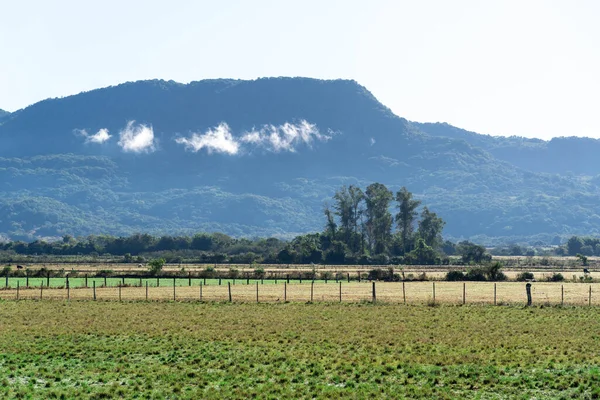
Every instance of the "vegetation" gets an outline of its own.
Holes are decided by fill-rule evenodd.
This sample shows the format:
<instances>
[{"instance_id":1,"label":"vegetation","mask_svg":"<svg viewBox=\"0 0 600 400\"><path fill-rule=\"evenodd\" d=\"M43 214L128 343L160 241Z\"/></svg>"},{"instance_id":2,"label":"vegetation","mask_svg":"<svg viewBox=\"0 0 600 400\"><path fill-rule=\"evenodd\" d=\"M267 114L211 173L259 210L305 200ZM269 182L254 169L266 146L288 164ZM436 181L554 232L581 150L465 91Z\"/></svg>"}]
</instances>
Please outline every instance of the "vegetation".
<instances>
[{"instance_id":1,"label":"vegetation","mask_svg":"<svg viewBox=\"0 0 600 400\"><path fill-rule=\"evenodd\" d=\"M324 398L328 397L453 398L527 398L550 399L594 398L599 395L598 355L600 320L600 308L532 308L465 306L406 306L399 312L398 306L376 305L288 304L280 305L227 304L71 302L2 302L0 309L0 320L8 321L0 331L0 372L2 376L0 394L3 398L132 398L136 397L193 399L202 398Z\"/></svg>"},{"instance_id":2,"label":"vegetation","mask_svg":"<svg viewBox=\"0 0 600 400\"><path fill-rule=\"evenodd\" d=\"M197 232L222 232L232 237L275 237L289 239L297 234L321 230L323 200L331 197L338 186L354 184L363 188L373 181L385 184L399 204L404 201L405 208L391 207L393 224L407 224L415 201L424 203L446 221L445 238L456 241L465 239L480 244L561 245L571 234L600 236L596 215L600 215L600 183L597 156L600 141L580 138L556 138L548 142L534 139L493 137L462 131L446 125L413 124L395 115L362 86L352 81L278 78L251 81L211 80L183 84L163 81L133 82L63 98L45 100L0 119L0 179L3 184L0 199L0 234L8 239L26 241L70 235L81 237L102 233L126 237L141 231L156 236L192 236ZM265 124L295 123L300 117L317 126L321 135L330 139L297 146L295 153L263 151L234 155L187 151L172 138L191 132L204 133L222 121L228 123L234 138ZM137 155L123 153L116 136L129 117L153 127L162 140L155 152ZM72 131L85 128L90 135L101 128L107 128L114 137L103 145L90 143ZM396 197L403 185L416 193L410 198ZM403 246L401 233L396 245Z\"/></svg>"},{"instance_id":3,"label":"vegetation","mask_svg":"<svg viewBox=\"0 0 600 400\"><path fill-rule=\"evenodd\" d=\"M355 186L344 186L335 193L333 209L325 208L326 225L324 232L298 236L289 242L274 238L260 239L236 239L224 234L216 233L212 234L198 233L193 236L164 236L156 237L149 234L135 234L127 237L97 236L93 235L77 239L65 234L60 241L37 240L29 243L18 241L7 241L0 245L0 252L4 252L4 259L10 262L10 254L41 255L73 255L95 257L106 254L124 257L121 261L127 263L142 263L146 260L153 259L149 264L153 273L159 273L162 267L157 260L172 263L191 258L201 263L232 263L251 264L255 262L288 264L300 263L355 264L438 264L444 259L442 233L445 222L427 207L422 208L420 219L416 218L416 208L420 203L411 200L412 194L403 187L394 197L400 200L396 217L398 230L393 229L393 218L390 210L394 195L384 184L375 183L368 186L365 191Z\"/></svg>"}]
</instances>

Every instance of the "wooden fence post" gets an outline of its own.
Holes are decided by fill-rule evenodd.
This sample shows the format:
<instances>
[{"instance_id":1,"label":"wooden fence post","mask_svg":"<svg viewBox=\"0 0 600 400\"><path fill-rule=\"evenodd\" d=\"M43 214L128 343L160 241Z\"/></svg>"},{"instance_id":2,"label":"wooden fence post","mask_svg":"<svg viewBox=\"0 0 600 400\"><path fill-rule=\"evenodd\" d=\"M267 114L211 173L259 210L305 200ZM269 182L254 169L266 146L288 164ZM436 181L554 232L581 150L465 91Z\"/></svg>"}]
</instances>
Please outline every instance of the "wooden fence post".
<instances>
[{"instance_id":1,"label":"wooden fence post","mask_svg":"<svg viewBox=\"0 0 600 400\"><path fill-rule=\"evenodd\" d=\"M431 282L433 283L432 287L433 289L432 288L433 292L433 303L435 304L436 299L435 286L435 282Z\"/></svg>"},{"instance_id":2,"label":"wooden fence post","mask_svg":"<svg viewBox=\"0 0 600 400\"><path fill-rule=\"evenodd\" d=\"M288 273L286 276L286 283L289 283L290 280L289 275Z\"/></svg>"},{"instance_id":3,"label":"wooden fence post","mask_svg":"<svg viewBox=\"0 0 600 400\"><path fill-rule=\"evenodd\" d=\"M104 279L104 287L107 287L107 278L105 274Z\"/></svg>"},{"instance_id":4,"label":"wooden fence post","mask_svg":"<svg viewBox=\"0 0 600 400\"><path fill-rule=\"evenodd\" d=\"M157 277L157 287L161 286L160 285L160 280L159 279L161 278Z\"/></svg>"},{"instance_id":5,"label":"wooden fence post","mask_svg":"<svg viewBox=\"0 0 600 400\"><path fill-rule=\"evenodd\" d=\"M17 279L17 286L16 299L19 300L19 282Z\"/></svg>"},{"instance_id":6,"label":"wooden fence post","mask_svg":"<svg viewBox=\"0 0 600 400\"><path fill-rule=\"evenodd\" d=\"M218 284L221 285L221 278L219 278Z\"/></svg>"},{"instance_id":7,"label":"wooden fence post","mask_svg":"<svg viewBox=\"0 0 600 400\"><path fill-rule=\"evenodd\" d=\"M191 288L192 284L191 272L188 272L188 286L190 286Z\"/></svg>"},{"instance_id":8,"label":"wooden fence post","mask_svg":"<svg viewBox=\"0 0 600 400\"><path fill-rule=\"evenodd\" d=\"M311 283L311 291L310 300L311 304L313 302L314 286L314 279Z\"/></svg>"},{"instance_id":9,"label":"wooden fence post","mask_svg":"<svg viewBox=\"0 0 600 400\"><path fill-rule=\"evenodd\" d=\"M203 284L204 283L200 282L199 295L200 302L202 302L203 288Z\"/></svg>"},{"instance_id":10,"label":"wooden fence post","mask_svg":"<svg viewBox=\"0 0 600 400\"><path fill-rule=\"evenodd\" d=\"M564 285L561 285L561 306L564 305Z\"/></svg>"},{"instance_id":11,"label":"wooden fence post","mask_svg":"<svg viewBox=\"0 0 600 400\"><path fill-rule=\"evenodd\" d=\"M531 286L531 283L528 282L526 285L527 302L527 306L531 306L532 304Z\"/></svg>"},{"instance_id":12,"label":"wooden fence post","mask_svg":"<svg viewBox=\"0 0 600 400\"><path fill-rule=\"evenodd\" d=\"M69 278L68 273L65 278L65 285L68 290L69 287Z\"/></svg>"},{"instance_id":13,"label":"wooden fence post","mask_svg":"<svg viewBox=\"0 0 600 400\"><path fill-rule=\"evenodd\" d=\"M342 283L340 280L339 285L339 301L341 304L342 300Z\"/></svg>"},{"instance_id":14,"label":"wooden fence post","mask_svg":"<svg viewBox=\"0 0 600 400\"><path fill-rule=\"evenodd\" d=\"M121 295L121 292L122 286L120 285L118 285L118 291L119 301L120 303L122 299Z\"/></svg>"},{"instance_id":15,"label":"wooden fence post","mask_svg":"<svg viewBox=\"0 0 600 400\"><path fill-rule=\"evenodd\" d=\"M463 282L463 295L462 304L465 305L466 303L466 282Z\"/></svg>"},{"instance_id":16,"label":"wooden fence post","mask_svg":"<svg viewBox=\"0 0 600 400\"><path fill-rule=\"evenodd\" d=\"M405 285L405 281L403 281L402 284L403 301L404 304L406 304L406 298Z\"/></svg>"},{"instance_id":17,"label":"wooden fence post","mask_svg":"<svg viewBox=\"0 0 600 400\"><path fill-rule=\"evenodd\" d=\"M231 285L231 284L232 283L228 282L228 288L229 302L232 302Z\"/></svg>"},{"instance_id":18,"label":"wooden fence post","mask_svg":"<svg viewBox=\"0 0 600 400\"><path fill-rule=\"evenodd\" d=\"M5 287L8 288L9 278L9 273L7 270L5 278Z\"/></svg>"},{"instance_id":19,"label":"wooden fence post","mask_svg":"<svg viewBox=\"0 0 600 400\"><path fill-rule=\"evenodd\" d=\"M143 283L142 278L141 276L139 279L139 287L143 287Z\"/></svg>"},{"instance_id":20,"label":"wooden fence post","mask_svg":"<svg viewBox=\"0 0 600 400\"><path fill-rule=\"evenodd\" d=\"M145 296L147 302L148 300L148 280L146 280L146 285Z\"/></svg>"},{"instance_id":21,"label":"wooden fence post","mask_svg":"<svg viewBox=\"0 0 600 400\"><path fill-rule=\"evenodd\" d=\"M495 282L494 285L494 305L497 305L497 287Z\"/></svg>"},{"instance_id":22,"label":"wooden fence post","mask_svg":"<svg viewBox=\"0 0 600 400\"><path fill-rule=\"evenodd\" d=\"M259 286L257 281L256 286L256 302L259 303Z\"/></svg>"},{"instance_id":23,"label":"wooden fence post","mask_svg":"<svg viewBox=\"0 0 600 400\"><path fill-rule=\"evenodd\" d=\"M372 302L375 303L376 301L376 285L374 280L372 283Z\"/></svg>"},{"instance_id":24,"label":"wooden fence post","mask_svg":"<svg viewBox=\"0 0 600 400\"><path fill-rule=\"evenodd\" d=\"M88 285L88 274L86 274L85 277L85 286L87 289Z\"/></svg>"},{"instance_id":25,"label":"wooden fence post","mask_svg":"<svg viewBox=\"0 0 600 400\"><path fill-rule=\"evenodd\" d=\"M43 280L40 286L40 300L44 299L43 298Z\"/></svg>"},{"instance_id":26,"label":"wooden fence post","mask_svg":"<svg viewBox=\"0 0 600 400\"><path fill-rule=\"evenodd\" d=\"M122 286L126 285L125 284L125 278L126 277L122 276Z\"/></svg>"},{"instance_id":27,"label":"wooden fence post","mask_svg":"<svg viewBox=\"0 0 600 400\"><path fill-rule=\"evenodd\" d=\"M287 283L289 282L284 282L284 302L287 302Z\"/></svg>"},{"instance_id":28,"label":"wooden fence post","mask_svg":"<svg viewBox=\"0 0 600 400\"><path fill-rule=\"evenodd\" d=\"M29 288L29 275L27 271L26 278L26 287Z\"/></svg>"},{"instance_id":29,"label":"wooden fence post","mask_svg":"<svg viewBox=\"0 0 600 400\"><path fill-rule=\"evenodd\" d=\"M47 274L47 286L49 289L50 285L50 271L48 271Z\"/></svg>"},{"instance_id":30,"label":"wooden fence post","mask_svg":"<svg viewBox=\"0 0 600 400\"><path fill-rule=\"evenodd\" d=\"M96 300L96 288L95 279L93 282L93 300Z\"/></svg>"},{"instance_id":31,"label":"wooden fence post","mask_svg":"<svg viewBox=\"0 0 600 400\"><path fill-rule=\"evenodd\" d=\"M592 292L592 287L590 284L589 289L589 294L588 301L588 305L591 306Z\"/></svg>"}]
</instances>

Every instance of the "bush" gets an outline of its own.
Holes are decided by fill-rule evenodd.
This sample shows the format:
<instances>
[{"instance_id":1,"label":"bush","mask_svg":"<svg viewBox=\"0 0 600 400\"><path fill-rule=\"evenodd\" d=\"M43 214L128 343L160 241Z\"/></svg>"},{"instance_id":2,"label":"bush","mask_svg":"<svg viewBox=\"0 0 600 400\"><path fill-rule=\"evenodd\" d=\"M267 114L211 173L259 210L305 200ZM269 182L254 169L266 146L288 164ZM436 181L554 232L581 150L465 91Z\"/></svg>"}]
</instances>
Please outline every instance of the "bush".
<instances>
[{"instance_id":1,"label":"bush","mask_svg":"<svg viewBox=\"0 0 600 400\"><path fill-rule=\"evenodd\" d=\"M160 258L158 259L154 259L149 262L148 261L149 269L149 273L152 275L156 275L160 272L161 272L163 267L166 262L164 258Z\"/></svg>"},{"instance_id":2,"label":"bush","mask_svg":"<svg viewBox=\"0 0 600 400\"><path fill-rule=\"evenodd\" d=\"M486 281L487 279L486 274L486 270L482 268L471 268L473 269L469 269L465 277L466 280L473 281Z\"/></svg>"},{"instance_id":3,"label":"bush","mask_svg":"<svg viewBox=\"0 0 600 400\"><path fill-rule=\"evenodd\" d=\"M519 274L518 273L516 280L519 281L525 281L534 279L534 277L533 273L529 272L523 272Z\"/></svg>"},{"instance_id":4,"label":"bush","mask_svg":"<svg viewBox=\"0 0 600 400\"><path fill-rule=\"evenodd\" d=\"M464 281L465 279L465 274L461 271L449 271L446 275L445 280L448 281Z\"/></svg>"},{"instance_id":5,"label":"bush","mask_svg":"<svg viewBox=\"0 0 600 400\"><path fill-rule=\"evenodd\" d=\"M553 273L549 278L548 276L548 281L553 282L560 282L564 281L564 276L560 273Z\"/></svg>"},{"instance_id":6,"label":"bush","mask_svg":"<svg viewBox=\"0 0 600 400\"><path fill-rule=\"evenodd\" d=\"M265 271L263 267L259 267L254 270L254 274L255 278L260 279L264 278L265 274Z\"/></svg>"}]
</instances>

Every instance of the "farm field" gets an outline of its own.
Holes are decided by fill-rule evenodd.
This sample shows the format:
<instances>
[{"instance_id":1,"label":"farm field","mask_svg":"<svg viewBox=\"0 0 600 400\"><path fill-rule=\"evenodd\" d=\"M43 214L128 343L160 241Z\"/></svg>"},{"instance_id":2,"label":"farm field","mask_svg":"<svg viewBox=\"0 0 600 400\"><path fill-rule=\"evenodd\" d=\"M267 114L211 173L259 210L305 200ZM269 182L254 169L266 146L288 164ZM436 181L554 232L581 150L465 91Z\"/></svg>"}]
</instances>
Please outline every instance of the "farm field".
<instances>
[{"instance_id":1,"label":"farm field","mask_svg":"<svg viewBox=\"0 0 600 400\"><path fill-rule=\"evenodd\" d=\"M237 302L304 303L309 302L350 303L373 302L373 282L319 281L302 281L292 281L288 284L285 280L233 280L203 279L161 279L158 287L156 278L145 279L131 278L124 280L126 286L118 287L123 283L123 279L107 278L105 287L103 278L89 278L86 287L84 279L70 279L70 289L65 288L65 278L50 278L49 288L46 279L30 280L30 288L25 287L24 278L9 278L9 287L0 287L0 300L77 300L138 301L142 300L159 301L192 301L217 302L228 301ZM527 300L525 282L447 282L443 281L415 282L375 282L375 301L393 304L453 304L524 305ZM600 283L566 283L533 282L531 288L533 305L575 305L600 306Z\"/></svg>"},{"instance_id":2,"label":"farm field","mask_svg":"<svg viewBox=\"0 0 600 400\"><path fill-rule=\"evenodd\" d=\"M434 398L531 398L544 399L597 398L600 394L600 334L600 307L439 306L372 304L266 304L159 302L74 302L1 301L0 309L0 398L189 398Z\"/></svg>"}]
</instances>

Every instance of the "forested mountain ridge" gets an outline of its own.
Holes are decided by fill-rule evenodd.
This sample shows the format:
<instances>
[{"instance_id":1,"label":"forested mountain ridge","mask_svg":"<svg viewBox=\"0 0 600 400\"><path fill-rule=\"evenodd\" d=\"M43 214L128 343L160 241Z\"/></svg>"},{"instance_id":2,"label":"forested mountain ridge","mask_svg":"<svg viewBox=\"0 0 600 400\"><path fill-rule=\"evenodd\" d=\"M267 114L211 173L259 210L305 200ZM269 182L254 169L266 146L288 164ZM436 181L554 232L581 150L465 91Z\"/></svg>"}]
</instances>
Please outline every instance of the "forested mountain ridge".
<instances>
[{"instance_id":1,"label":"forested mountain ridge","mask_svg":"<svg viewBox=\"0 0 600 400\"><path fill-rule=\"evenodd\" d=\"M10 115L10 113L4 110L0 109L0 123Z\"/></svg>"},{"instance_id":2,"label":"forested mountain ridge","mask_svg":"<svg viewBox=\"0 0 600 400\"><path fill-rule=\"evenodd\" d=\"M252 81L230 80L210 80L181 84L170 81L139 81L40 102L14 113L0 124L0 174L3 185L0 200L0 233L13 238L71 235L149 233L192 234L198 231L219 231L233 235L289 236L324 228L323 206L341 184L367 185L380 181L395 191L404 185L446 221L445 235L455 238L476 238L480 241L529 239L550 241L555 235L590 234L598 233L600 188L595 178L542 172L495 153L502 140L514 149L518 140L511 138L500 139L467 133L452 127L413 123L395 115L363 87L351 80L326 81L304 78L271 78ZM543 146L545 142L524 140L526 146Z\"/></svg>"},{"instance_id":3,"label":"forested mountain ridge","mask_svg":"<svg viewBox=\"0 0 600 400\"><path fill-rule=\"evenodd\" d=\"M485 135L464 130L445 123L412 123L414 127L432 136L445 137L465 140L472 145L484 149L500 160L508 162L518 167L535 172L540 172L564 174L575 174L595 176L600 174L600 164L597 160L597 156L600 152L600 140L590 138L569 136L553 138L549 141L538 139L533 139L515 136L508 137Z\"/></svg>"}]
</instances>

